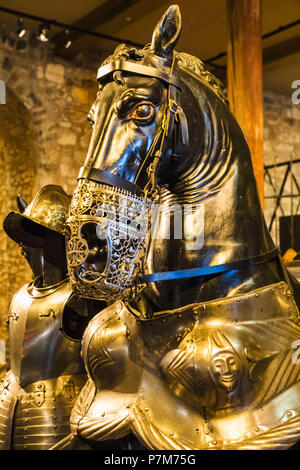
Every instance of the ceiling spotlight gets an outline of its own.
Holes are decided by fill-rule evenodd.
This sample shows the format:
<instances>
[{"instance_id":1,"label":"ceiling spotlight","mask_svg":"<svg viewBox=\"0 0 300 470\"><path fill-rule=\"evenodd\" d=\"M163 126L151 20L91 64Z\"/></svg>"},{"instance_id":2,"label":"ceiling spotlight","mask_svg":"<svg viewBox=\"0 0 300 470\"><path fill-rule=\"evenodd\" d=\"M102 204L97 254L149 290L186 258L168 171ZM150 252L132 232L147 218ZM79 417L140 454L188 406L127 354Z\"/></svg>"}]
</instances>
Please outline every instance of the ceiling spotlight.
<instances>
[{"instance_id":1,"label":"ceiling spotlight","mask_svg":"<svg viewBox=\"0 0 300 470\"><path fill-rule=\"evenodd\" d=\"M26 31L26 29L24 27L24 21L23 17L19 17L18 22L18 26L16 31L17 35L21 38L25 35Z\"/></svg>"},{"instance_id":2,"label":"ceiling spotlight","mask_svg":"<svg viewBox=\"0 0 300 470\"><path fill-rule=\"evenodd\" d=\"M48 42L49 40L49 36L48 36L50 29L50 25L47 25L46 23L39 25L39 36L38 36L40 41L44 42Z\"/></svg>"},{"instance_id":3,"label":"ceiling spotlight","mask_svg":"<svg viewBox=\"0 0 300 470\"><path fill-rule=\"evenodd\" d=\"M72 42L70 38L70 33L68 29L66 29L65 32L66 39L65 44L65 48L69 48L71 46Z\"/></svg>"}]
</instances>

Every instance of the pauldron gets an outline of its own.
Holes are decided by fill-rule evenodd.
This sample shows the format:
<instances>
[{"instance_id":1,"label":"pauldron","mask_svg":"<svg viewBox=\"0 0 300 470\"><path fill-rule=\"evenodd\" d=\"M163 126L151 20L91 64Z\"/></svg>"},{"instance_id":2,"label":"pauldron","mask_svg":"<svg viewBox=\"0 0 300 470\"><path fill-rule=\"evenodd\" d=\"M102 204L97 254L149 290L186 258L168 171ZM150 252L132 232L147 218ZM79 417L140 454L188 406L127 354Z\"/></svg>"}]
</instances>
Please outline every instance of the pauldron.
<instances>
[{"instance_id":1,"label":"pauldron","mask_svg":"<svg viewBox=\"0 0 300 470\"><path fill-rule=\"evenodd\" d=\"M224 298L155 314L152 319L142 319L138 312L118 301L97 315L90 323L83 338L82 353L90 379L81 393L72 412L71 419L71 430L91 442L120 438L132 431L147 449L170 450L223 449L285 449L294 444L300 437L300 368L297 353L300 337L300 322L298 309L291 292L283 281L236 297Z\"/></svg>"}]
</instances>

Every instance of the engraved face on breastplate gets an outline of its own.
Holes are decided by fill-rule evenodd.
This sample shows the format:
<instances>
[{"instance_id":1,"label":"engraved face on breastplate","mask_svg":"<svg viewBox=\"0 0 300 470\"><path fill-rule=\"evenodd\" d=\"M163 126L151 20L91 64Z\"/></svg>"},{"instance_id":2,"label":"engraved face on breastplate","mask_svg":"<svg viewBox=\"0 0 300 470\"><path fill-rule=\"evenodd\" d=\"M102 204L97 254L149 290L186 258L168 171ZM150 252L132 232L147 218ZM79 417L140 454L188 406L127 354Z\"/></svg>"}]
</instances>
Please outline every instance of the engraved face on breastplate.
<instances>
[{"instance_id":1,"label":"engraved face on breastplate","mask_svg":"<svg viewBox=\"0 0 300 470\"><path fill-rule=\"evenodd\" d=\"M227 391L232 391L238 384L241 377L242 369L241 363L237 356L227 350L216 353L211 362L210 371L213 379L217 387L223 388Z\"/></svg>"},{"instance_id":2,"label":"engraved face on breastplate","mask_svg":"<svg viewBox=\"0 0 300 470\"><path fill-rule=\"evenodd\" d=\"M197 407L202 406L209 408L221 409L239 405L243 402L243 390L250 379L249 363L239 341L235 337L230 338L218 329L201 329L196 323L194 328L181 342L176 349L169 351L161 361L162 372L174 393L190 402L192 401Z\"/></svg>"},{"instance_id":3,"label":"engraved face on breastplate","mask_svg":"<svg viewBox=\"0 0 300 470\"><path fill-rule=\"evenodd\" d=\"M288 445L299 438L299 412L300 365L292 360L294 349L290 346L300 334L299 311L285 283L278 283L237 297L227 298L200 304L194 304L172 311L159 312L149 319L139 317L136 311L120 302L112 305L98 314L88 326L83 341L82 355L88 367L93 384L83 395L83 402L88 401L84 412L78 408L72 422L78 434L88 439L97 435L99 441L118 437L132 431L150 449L180 450L193 449L268 449ZM115 347L122 344L121 353L115 354ZM108 363L107 350L115 360Z\"/></svg>"}]
</instances>

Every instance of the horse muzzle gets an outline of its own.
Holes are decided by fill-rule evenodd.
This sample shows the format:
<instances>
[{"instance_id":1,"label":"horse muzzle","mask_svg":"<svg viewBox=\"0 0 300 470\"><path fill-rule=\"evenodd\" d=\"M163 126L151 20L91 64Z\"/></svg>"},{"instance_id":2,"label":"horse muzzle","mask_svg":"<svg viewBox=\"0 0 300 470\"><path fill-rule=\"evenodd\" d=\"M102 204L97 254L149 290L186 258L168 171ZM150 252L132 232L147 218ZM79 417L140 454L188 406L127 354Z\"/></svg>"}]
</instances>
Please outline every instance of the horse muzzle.
<instances>
[{"instance_id":1,"label":"horse muzzle","mask_svg":"<svg viewBox=\"0 0 300 470\"><path fill-rule=\"evenodd\" d=\"M145 253L145 242L148 230L150 203L144 198L133 195L127 191L117 187L95 182L85 179L80 179L71 201L69 216L67 222L67 261L70 281L76 294L83 297L109 301L124 297L133 285L136 278L141 271L141 266Z\"/></svg>"}]
</instances>

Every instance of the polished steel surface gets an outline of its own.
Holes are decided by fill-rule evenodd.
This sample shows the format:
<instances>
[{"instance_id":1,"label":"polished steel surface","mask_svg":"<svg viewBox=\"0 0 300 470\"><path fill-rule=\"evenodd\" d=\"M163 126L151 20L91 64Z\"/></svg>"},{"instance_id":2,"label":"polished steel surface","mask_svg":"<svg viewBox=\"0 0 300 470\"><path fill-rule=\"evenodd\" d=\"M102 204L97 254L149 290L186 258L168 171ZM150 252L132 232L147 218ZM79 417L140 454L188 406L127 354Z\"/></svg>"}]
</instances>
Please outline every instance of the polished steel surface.
<instances>
[{"instance_id":1,"label":"polished steel surface","mask_svg":"<svg viewBox=\"0 0 300 470\"><path fill-rule=\"evenodd\" d=\"M162 450L287 449L300 438L300 369L297 349L300 343L300 287L288 274L279 256L265 257L274 251L274 244L266 227L257 191L249 149L242 132L230 110L222 87L197 58L174 50L181 31L181 16L177 6L170 6L154 30L151 43L139 50L121 44L98 70L99 91L88 117L93 127L90 145L73 197L66 230L70 280L77 294L94 299L106 299L110 305L95 316L86 328L82 342L82 357L89 378L76 399L80 386L74 377L81 377L78 342L71 345L60 330L63 307L71 296L71 286L65 282L41 291L34 286L15 295L10 314L10 326L15 342L12 367L24 390L19 398L12 440L14 447L35 446L56 449L73 448L83 443L94 448L131 448L133 434L140 448ZM146 282L142 289L126 290L138 283L138 275L221 266L236 266L228 271L186 279L177 278L163 282ZM178 212L182 215L187 205L190 213L181 236L173 234ZM149 221L148 200L161 209L154 221L154 233L145 234ZM69 436L62 412L74 399ZM130 224L138 220L137 231L143 235L135 246ZM55 400L61 417L55 429ZM46 434L33 435L38 426L44 427ZM248 261L241 266L239 260Z\"/></svg>"},{"instance_id":2,"label":"polished steel surface","mask_svg":"<svg viewBox=\"0 0 300 470\"><path fill-rule=\"evenodd\" d=\"M12 239L20 243L33 272L34 281L22 287L13 297L8 315L11 369L6 375L0 387L0 448L10 450L35 450L48 449L59 440L69 434L69 415L81 388L87 379L80 353L80 342L82 331L88 322L90 312L85 300L75 297L71 286L65 276L66 271L64 251L64 240L62 234L70 200L61 187L50 185L41 189L30 205L22 204L22 213L11 212L5 220L5 230Z\"/></svg>"},{"instance_id":3,"label":"polished steel surface","mask_svg":"<svg viewBox=\"0 0 300 470\"><path fill-rule=\"evenodd\" d=\"M142 319L138 311L131 311L120 301L105 309L91 321L85 333L82 346L83 356L89 376L89 380L80 395L71 415L71 430L90 442L121 438L132 431L147 449L181 450L195 449L285 449L298 441L300 433L300 370L299 361L293 361L294 348L293 343L300 340L300 318L298 309L287 285L282 282L240 296L191 305L173 311L159 312L150 320Z\"/></svg>"},{"instance_id":4,"label":"polished steel surface","mask_svg":"<svg viewBox=\"0 0 300 470\"><path fill-rule=\"evenodd\" d=\"M84 370L80 357L80 342L68 339L62 329L62 319L64 308L72 295L72 289L69 283L65 281L49 288L36 288L33 284L26 285L16 294L12 302L9 314L9 327L11 350L11 370L18 379L21 387L34 382L53 378L68 374L83 374Z\"/></svg>"},{"instance_id":5,"label":"polished steel surface","mask_svg":"<svg viewBox=\"0 0 300 470\"><path fill-rule=\"evenodd\" d=\"M68 435L70 431L69 418L74 403L82 387L86 381L86 375L74 374L76 375L62 375L56 378L48 380L40 380L18 390L17 399L17 404L14 416L14 425L11 445L11 449L16 450L47 450L58 441Z\"/></svg>"},{"instance_id":6,"label":"polished steel surface","mask_svg":"<svg viewBox=\"0 0 300 470\"><path fill-rule=\"evenodd\" d=\"M1 381L0 386L0 450L6 450L10 449L11 436L13 427L13 420L14 412L17 400L16 394L19 392L19 388L18 381L10 369Z\"/></svg>"},{"instance_id":7,"label":"polished steel surface","mask_svg":"<svg viewBox=\"0 0 300 470\"><path fill-rule=\"evenodd\" d=\"M70 198L60 186L48 185L43 187L24 211L24 215L35 221L39 224L43 225L50 229L60 232L63 231L68 210L70 202Z\"/></svg>"},{"instance_id":8,"label":"polished steel surface","mask_svg":"<svg viewBox=\"0 0 300 470\"><path fill-rule=\"evenodd\" d=\"M70 202L70 198L65 192L61 186L53 185L46 185L38 192L30 204L28 204L21 214L12 210L4 219L3 227L8 236L17 243L25 245L27 247L36 247L40 248L42 244L42 240L49 229L59 233L64 231L65 222L69 208Z\"/></svg>"},{"instance_id":9,"label":"polished steel surface","mask_svg":"<svg viewBox=\"0 0 300 470\"><path fill-rule=\"evenodd\" d=\"M70 283L77 294L83 297L111 301L115 298L124 297L124 291L130 292L134 279L141 270L141 259L145 254L145 241L148 229L149 209L149 202L144 198L140 198L132 195L126 191L110 186L95 183L81 178L72 198L69 216L67 222L68 233L67 248L67 258Z\"/></svg>"},{"instance_id":10,"label":"polished steel surface","mask_svg":"<svg viewBox=\"0 0 300 470\"><path fill-rule=\"evenodd\" d=\"M225 265L236 266L225 272L184 279L174 276L173 280L146 282L143 290L121 298L100 313L89 324L83 337L82 353L89 379L72 410L70 443L81 439L94 447L113 442L112 447L133 434L144 448L161 450L240 449L287 449L300 438L300 372L297 348L300 344L299 287L294 278L288 275L279 255L266 257L275 247L266 226L257 191L249 149L242 132L230 110L222 87L197 58L174 50L181 30L181 19L178 7L171 5L155 28L151 43L140 50L120 45L99 69L99 91L88 117L93 127L91 142L79 179L77 190L90 181L100 192L104 179L109 180L117 193L129 185L159 206L160 212L154 223L154 236L148 234L142 271L147 274L213 267ZM87 194L73 201L73 223L79 227L82 222L75 210L82 210L84 200L88 208L86 216L90 218L97 199L86 185ZM86 257L104 248L102 242L86 232ZM187 205L190 213L181 236L175 236L173 230ZM67 251L72 255L77 251L71 246ZM99 281L99 297L103 287ZM248 261L241 266L238 260ZM252 259L263 259L255 264Z\"/></svg>"},{"instance_id":11,"label":"polished steel surface","mask_svg":"<svg viewBox=\"0 0 300 470\"><path fill-rule=\"evenodd\" d=\"M3 429L2 448L18 450L36 450L48 449L60 439L66 437L70 431L69 422L70 413L81 388L86 381L86 373L80 355L80 341L71 338L65 334L63 316L74 295L70 285L66 280L60 282L55 285L41 288L36 286L37 282L25 285L15 295L12 301L8 317L9 321L11 368L4 380L1 390L0 403L2 419L0 433Z\"/></svg>"}]
</instances>

